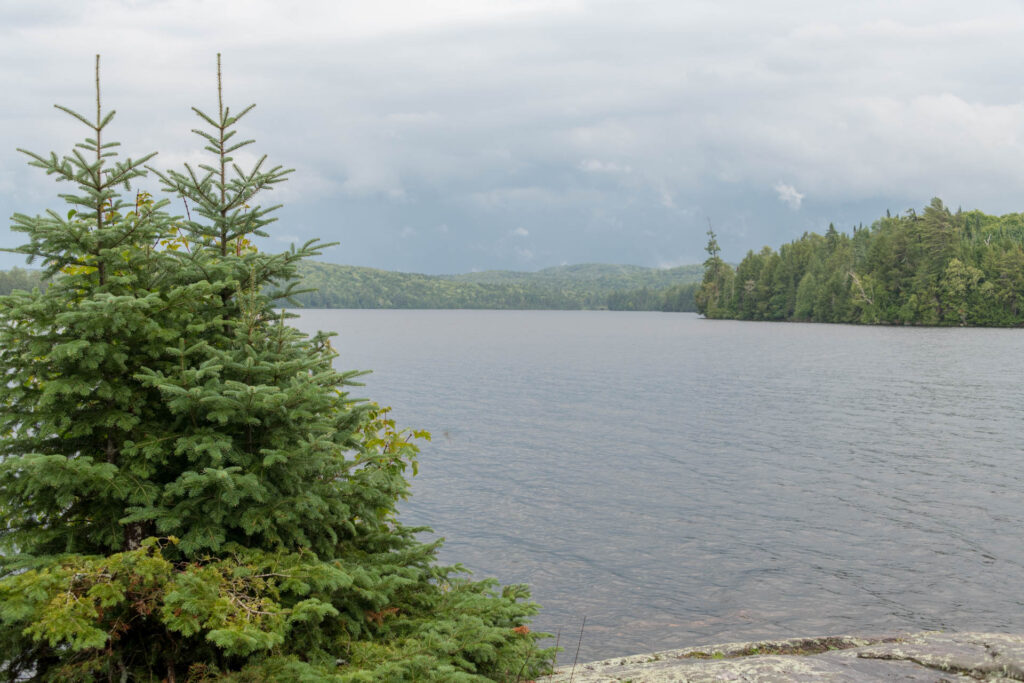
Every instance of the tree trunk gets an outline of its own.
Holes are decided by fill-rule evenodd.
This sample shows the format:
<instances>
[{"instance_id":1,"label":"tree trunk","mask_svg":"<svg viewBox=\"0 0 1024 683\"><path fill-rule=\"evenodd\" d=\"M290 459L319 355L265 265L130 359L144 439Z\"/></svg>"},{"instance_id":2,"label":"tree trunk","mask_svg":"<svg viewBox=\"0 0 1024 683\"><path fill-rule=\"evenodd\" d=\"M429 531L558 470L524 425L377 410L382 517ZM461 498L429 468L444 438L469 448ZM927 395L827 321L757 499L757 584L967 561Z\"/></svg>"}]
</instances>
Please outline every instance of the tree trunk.
<instances>
[{"instance_id":1,"label":"tree trunk","mask_svg":"<svg viewBox=\"0 0 1024 683\"><path fill-rule=\"evenodd\" d=\"M143 521L139 522L133 522L126 525L124 531L124 541L123 546L126 551L136 550L141 547L142 541L149 536L154 535L153 523L150 521Z\"/></svg>"}]
</instances>

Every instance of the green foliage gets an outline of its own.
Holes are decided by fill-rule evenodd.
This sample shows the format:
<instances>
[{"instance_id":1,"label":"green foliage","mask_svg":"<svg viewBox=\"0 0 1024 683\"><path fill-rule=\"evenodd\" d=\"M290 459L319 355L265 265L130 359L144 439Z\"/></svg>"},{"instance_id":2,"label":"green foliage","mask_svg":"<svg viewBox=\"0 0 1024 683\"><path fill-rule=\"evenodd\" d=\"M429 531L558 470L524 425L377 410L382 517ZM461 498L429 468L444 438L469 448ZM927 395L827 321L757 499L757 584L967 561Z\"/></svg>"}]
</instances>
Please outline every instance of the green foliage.
<instances>
[{"instance_id":1,"label":"green foliage","mask_svg":"<svg viewBox=\"0 0 1024 683\"><path fill-rule=\"evenodd\" d=\"M637 311L692 312L697 311L695 297L699 285L696 283L678 285L665 289L652 289L644 288L633 290L614 292L608 296L607 305L609 310Z\"/></svg>"},{"instance_id":2,"label":"green foliage","mask_svg":"<svg viewBox=\"0 0 1024 683\"><path fill-rule=\"evenodd\" d=\"M590 264L549 268L533 273L502 271L435 276L387 271L306 261L298 266L303 288L316 289L294 297L302 306L324 308L397 308L420 309L446 308L489 309L553 309L566 310L610 308L614 310L663 310L666 299L652 300L641 308L621 302L637 300L639 290L655 291L659 297L667 296L669 289L697 282L700 277L699 266L685 266L669 269L659 269L634 266ZM674 297L671 305L680 306ZM670 308L666 310L694 310Z\"/></svg>"},{"instance_id":3,"label":"green foliage","mask_svg":"<svg viewBox=\"0 0 1024 683\"><path fill-rule=\"evenodd\" d=\"M691 265L669 268L653 268L631 265L603 264L579 264L550 267L531 273L512 271L486 271L446 277L460 281L495 284L525 282L543 283L559 289L572 289L583 285L599 293L607 293L613 290L644 288L660 289L677 284L697 282L701 275L701 266Z\"/></svg>"},{"instance_id":4,"label":"green foliage","mask_svg":"<svg viewBox=\"0 0 1024 683\"><path fill-rule=\"evenodd\" d=\"M30 270L15 267L8 271L0 270L0 295L9 295L15 290L21 290L30 291L42 284L41 272L38 270Z\"/></svg>"},{"instance_id":5,"label":"green foliage","mask_svg":"<svg viewBox=\"0 0 1024 683\"><path fill-rule=\"evenodd\" d=\"M694 298L702 271L702 266L684 266L668 269L596 264L554 267L535 272L494 271L456 275L430 276L308 261L298 263L299 286L293 299L303 306L325 308L383 308L544 309L569 310L606 308L610 310L692 312L697 310ZM0 271L0 295L19 289L29 290L43 283L40 271L14 268L10 271ZM169 248L185 248L180 240Z\"/></svg>"},{"instance_id":6,"label":"green foliage","mask_svg":"<svg viewBox=\"0 0 1024 683\"><path fill-rule=\"evenodd\" d=\"M705 249L709 255L708 259L704 262L704 275L700 287L695 294L696 311L711 318L729 317L730 305L734 291L735 275L732 268L720 258L720 249L714 231L709 227L707 233L709 240Z\"/></svg>"},{"instance_id":7,"label":"green foliage","mask_svg":"<svg viewBox=\"0 0 1024 683\"><path fill-rule=\"evenodd\" d=\"M525 625L536 610L524 588L469 581L459 568L436 565L437 544L423 544L397 520L397 502L408 494L407 474L415 474L419 433L400 430L386 410L348 396L359 372L336 372L328 335L301 335L274 304L295 292L298 262L319 252L316 241L282 254L261 254L251 244L275 218L255 200L290 173L260 159L244 170L231 157L250 141L235 141L236 124L252 107L235 114L222 104L218 61L218 110L212 115L196 109L209 162L179 171L154 172L167 192L190 207L185 219L167 214L167 201L129 187L146 176L151 155L119 162L105 135L113 116L99 108L98 59L96 120L65 110L90 128L90 137L67 156L29 154L31 164L78 188L61 196L73 208L32 217L16 213L13 227L29 237L19 252L41 261L47 285L0 297L0 364L8 381L0 387L0 672L9 680L318 681L528 679L547 669L552 656Z\"/></svg>"},{"instance_id":8,"label":"green foliage","mask_svg":"<svg viewBox=\"0 0 1024 683\"><path fill-rule=\"evenodd\" d=\"M952 212L937 198L919 215L913 210L902 216L881 218L869 228L857 227L850 236L830 226L825 236L810 233L776 251L766 247L759 253L750 252L734 270L717 257L717 245L712 232L704 279L697 296L698 309L708 317L852 323L889 324L1017 326L1024 323L1024 213L995 217L978 212Z\"/></svg>"}]
</instances>

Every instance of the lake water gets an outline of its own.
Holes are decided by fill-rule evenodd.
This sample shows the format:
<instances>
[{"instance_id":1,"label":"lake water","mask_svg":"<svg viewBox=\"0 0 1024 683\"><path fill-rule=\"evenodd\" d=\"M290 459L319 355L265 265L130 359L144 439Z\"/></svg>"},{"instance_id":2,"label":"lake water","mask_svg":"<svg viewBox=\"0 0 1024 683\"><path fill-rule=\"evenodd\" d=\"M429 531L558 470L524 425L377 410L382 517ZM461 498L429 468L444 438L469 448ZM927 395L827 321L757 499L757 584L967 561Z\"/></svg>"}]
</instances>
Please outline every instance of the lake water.
<instances>
[{"instance_id":1,"label":"lake water","mask_svg":"<svg viewBox=\"0 0 1024 683\"><path fill-rule=\"evenodd\" d=\"M770 637L918 629L1024 631L1024 330L932 329L708 321L691 314L527 311L331 311L303 311L298 327L338 331L339 369L374 369L360 394L394 407L399 423L432 431L435 441L424 446L413 498L402 507L404 523L429 525L447 539L441 558L508 583L527 582L544 608L533 627L561 634L562 662L573 659L582 618L586 617L580 661L696 644Z\"/></svg>"}]
</instances>

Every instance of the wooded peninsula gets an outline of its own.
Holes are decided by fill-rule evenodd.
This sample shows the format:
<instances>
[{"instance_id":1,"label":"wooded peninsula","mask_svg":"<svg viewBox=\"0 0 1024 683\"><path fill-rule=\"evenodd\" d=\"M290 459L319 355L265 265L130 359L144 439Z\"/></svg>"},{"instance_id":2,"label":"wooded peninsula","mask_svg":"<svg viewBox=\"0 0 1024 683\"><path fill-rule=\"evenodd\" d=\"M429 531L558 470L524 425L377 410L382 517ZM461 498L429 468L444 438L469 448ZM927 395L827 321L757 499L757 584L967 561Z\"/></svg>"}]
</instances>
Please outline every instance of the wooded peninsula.
<instances>
[{"instance_id":1,"label":"wooded peninsula","mask_svg":"<svg viewBox=\"0 0 1024 683\"><path fill-rule=\"evenodd\" d=\"M950 211L937 197L919 214L912 209L899 216L886 215L868 227L859 226L849 235L830 226L825 235L807 233L776 251L766 246L759 252L750 251L735 269L721 259L715 233L710 229L703 281L696 297L697 310L709 318L879 324L990 326L1017 326L1024 323L1024 214L988 215L979 211Z\"/></svg>"}]
</instances>

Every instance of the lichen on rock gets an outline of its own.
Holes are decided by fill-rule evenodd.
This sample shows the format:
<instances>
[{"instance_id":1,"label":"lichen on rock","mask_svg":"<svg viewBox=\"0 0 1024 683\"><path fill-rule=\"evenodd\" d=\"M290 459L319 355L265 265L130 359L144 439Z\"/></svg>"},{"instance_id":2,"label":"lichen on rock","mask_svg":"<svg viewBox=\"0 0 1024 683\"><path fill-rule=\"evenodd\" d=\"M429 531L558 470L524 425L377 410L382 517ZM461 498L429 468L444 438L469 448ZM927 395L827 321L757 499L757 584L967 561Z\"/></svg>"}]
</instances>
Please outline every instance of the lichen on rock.
<instances>
[{"instance_id":1,"label":"lichen on rock","mask_svg":"<svg viewBox=\"0 0 1024 683\"><path fill-rule=\"evenodd\" d=\"M917 681L930 683L983 680L994 681L1024 681L1024 635L977 633L920 632L870 636L831 636L724 644L688 648L624 657L560 668L555 674L542 680L548 683L715 683L723 681L779 683L804 683L826 681Z\"/></svg>"}]
</instances>

